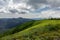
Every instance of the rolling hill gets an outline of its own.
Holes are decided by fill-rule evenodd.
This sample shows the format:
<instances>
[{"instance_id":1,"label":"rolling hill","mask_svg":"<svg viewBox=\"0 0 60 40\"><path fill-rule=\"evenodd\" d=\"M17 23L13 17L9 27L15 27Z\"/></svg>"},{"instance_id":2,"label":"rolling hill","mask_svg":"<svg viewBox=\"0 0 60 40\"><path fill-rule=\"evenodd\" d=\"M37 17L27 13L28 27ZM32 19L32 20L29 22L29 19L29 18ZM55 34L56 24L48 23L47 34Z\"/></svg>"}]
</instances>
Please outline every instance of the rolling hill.
<instances>
[{"instance_id":1,"label":"rolling hill","mask_svg":"<svg viewBox=\"0 0 60 40\"><path fill-rule=\"evenodd\" d=\"M7 32L8 34L7 36L5 33L5 36L1 37L0 40L60 40L60 20L54 19L50 20L52 19L47 19L49 20L37 20L33 21L35 20L31 21L25 23L20 26L21 25L16 26L16 28L12 29L9 30L11 31ZM14 31L14 33L10 33L13 32Z\"/></svg>"}]
</instances>

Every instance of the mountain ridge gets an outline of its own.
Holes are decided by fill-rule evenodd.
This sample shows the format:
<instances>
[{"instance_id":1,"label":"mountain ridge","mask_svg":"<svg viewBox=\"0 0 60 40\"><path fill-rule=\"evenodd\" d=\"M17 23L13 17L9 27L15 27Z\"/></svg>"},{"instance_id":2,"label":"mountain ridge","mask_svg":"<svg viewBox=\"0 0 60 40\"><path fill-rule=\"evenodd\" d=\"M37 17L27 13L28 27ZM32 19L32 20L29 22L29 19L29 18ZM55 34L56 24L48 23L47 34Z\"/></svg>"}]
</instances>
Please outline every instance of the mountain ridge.
<instances>
[{"instance_id":1,"label":"mountain ridge","mask_svg":"<svg viewBox=\"0 0 60 40\"><path fill-rule=\"evenodd\" d=\"M39 21L36 21L33 23L32 26L30 25L30 27L24 30L20 31L20 32L18 32L11 35L5 36L5 37L0 38L1 40L42 40L43 37L43 40L51 39L51 40L55 40L55 37L56 37L56 39L60 39L59 37L60 37L59 33L60 34L59 32L60 32L60 20L57 20L58 19L54 20L54 19L49 19L49 20L47 20L45 19L45 20L39 20ZM34 23L37 22L35 26ZM47 36L48 38L46 38ZM28 22L29 23L29 22ZM39 22L39 23L38 23ZM58 36L57 35L58 35ZM52 36L53 36L53 37ZM53 38L53 39L52 38Z\"/></svg>"},{"instance_id":2,"label":"mountain ridge","mask_svg":"<svg viewBox=\"0 0 60 40\"><path fill-rule=\"evenodd\" d=\"M0 18L0 29L1 31L0 32L2 32L9 29L14 27L19 24L21 24L28 21L31 21L33 19L21 18Z\"/></svg>"}]
</instances>

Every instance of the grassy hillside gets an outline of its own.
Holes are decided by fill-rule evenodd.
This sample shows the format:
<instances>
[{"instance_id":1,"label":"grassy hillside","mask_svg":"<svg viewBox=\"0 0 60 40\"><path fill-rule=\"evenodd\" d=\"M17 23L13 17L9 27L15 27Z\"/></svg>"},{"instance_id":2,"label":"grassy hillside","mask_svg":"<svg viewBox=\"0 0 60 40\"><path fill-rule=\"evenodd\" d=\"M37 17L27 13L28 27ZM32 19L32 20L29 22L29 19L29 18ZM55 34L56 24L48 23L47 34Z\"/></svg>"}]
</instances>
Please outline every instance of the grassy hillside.
<instances>
[{"instance_id":1,"label":"grassy hillside","mask_svg":"<svg viewBox=\"0 0 60 40\"><path fill-rule=\"evenodd\" d=\"M36 21L32 21L22 24L22 26L17 26L18 27L14 29L14 33L11 33L7 36L0 38L0 40L60 40L60 20L43 20L39 21L40 20ZM21 27L22 29L19 28ZM12 30L11 32L13 32ZM28 24L29 24L29 25L28 26ZM27 28L26 29L26 27L27 27ZM11 34L11 35L10 36L10 34Z\"/></svg>"},{"instance_id":2,"label":"grassy hillside","mask_svg":"<svg viewBox=\"0 0 60 40\"><path fill-rule=\"evenodd\" d=\"M15 27L11 29L10 29L2 34L0 34L0 38L1 37L13 34L21 31L28 28L41 23L40 20L31 20L33 21L26 22L20 25L18 25Z\"/></svg>"}]
</instances>

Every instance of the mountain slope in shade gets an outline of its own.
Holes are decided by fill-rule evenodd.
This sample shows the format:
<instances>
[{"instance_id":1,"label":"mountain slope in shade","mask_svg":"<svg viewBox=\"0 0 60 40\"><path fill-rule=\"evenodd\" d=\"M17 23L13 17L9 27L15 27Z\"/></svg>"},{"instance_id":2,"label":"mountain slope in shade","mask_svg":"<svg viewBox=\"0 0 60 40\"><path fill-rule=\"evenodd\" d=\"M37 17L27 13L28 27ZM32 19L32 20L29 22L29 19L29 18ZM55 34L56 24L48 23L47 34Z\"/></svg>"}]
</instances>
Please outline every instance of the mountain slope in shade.
<instances>
[{"instance_id":1,"label":"mountain slope in shade","mask_svg":"<svg viewBox=\"0 0 60 40\"><path fill-rule=\"evenodd\" d=\"M32 20L31 19L19 18L0 18L0 32L2 32L9 29L14 27L19 24L21 24L25 22Z\"/></svg>"},{"instance_id":2,"label":"mountain slope in shade","mask_svg":"<svg viewBox=\"0 0 60 40\"><path fill-rule=\"evenodd\" d=\"M51 20L50 19L49 20L40 20L39 22L38 21L35 21L37 24L34 24L34 22L32 23L32 26L30 25L30 28L25 29L23 30L14 34L0 38L0 40L57 40L60 39L59 37L60 37L60 20L55 20L55 19ZM31 22L32 22L32 21ZM29 23L29 22L28 23ZM38 22L38 23L37 22ZM24 25L23 26L24 26ZM18 30L18 29L17 30Z\"/></svg>"}]
</instances>

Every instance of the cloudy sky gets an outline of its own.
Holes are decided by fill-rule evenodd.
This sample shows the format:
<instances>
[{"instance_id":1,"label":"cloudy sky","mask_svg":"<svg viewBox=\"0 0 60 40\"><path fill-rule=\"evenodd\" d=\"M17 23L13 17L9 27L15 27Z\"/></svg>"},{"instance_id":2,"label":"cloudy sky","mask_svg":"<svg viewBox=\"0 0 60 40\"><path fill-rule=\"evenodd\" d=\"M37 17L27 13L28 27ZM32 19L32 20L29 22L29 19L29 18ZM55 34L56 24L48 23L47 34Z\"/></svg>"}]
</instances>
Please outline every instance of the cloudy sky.
<instances>
[{"instance_id":1,"label":"cloudy sky","mask_svg":"<svg viewBox=\"0 0 60 40\"><path fill-rule=\"evenodd\" d=\"M50 17L56 18L60 18L60 0L0 0L0 18L16 18L20 17L27 18L52 18Z\"/></svg>"}]
</instances>

